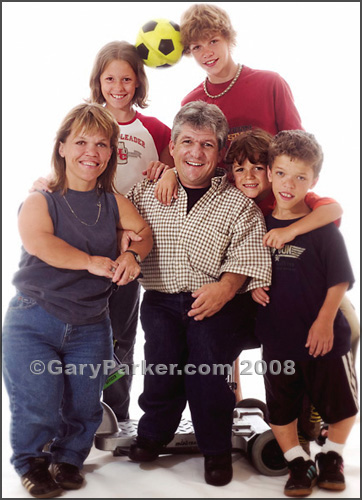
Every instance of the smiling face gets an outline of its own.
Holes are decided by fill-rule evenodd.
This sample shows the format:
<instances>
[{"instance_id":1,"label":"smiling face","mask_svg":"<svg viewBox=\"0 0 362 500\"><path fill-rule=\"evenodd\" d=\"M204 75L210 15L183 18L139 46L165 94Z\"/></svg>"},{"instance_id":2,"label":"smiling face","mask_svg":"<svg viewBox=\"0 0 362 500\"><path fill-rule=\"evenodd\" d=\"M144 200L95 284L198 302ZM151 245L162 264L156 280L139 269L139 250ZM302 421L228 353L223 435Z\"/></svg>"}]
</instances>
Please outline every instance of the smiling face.
<instances>
[{"instance_id":1,"label":"smiling face","mask_svg":"<svg viewBox=\"0 0 362 500\"><path fill-rule=\"evenodd\" d=\"M207 73L209 78L212 83L219 83L219 80L223 81L223 77L229 74L232 69L235 65L231 57L230 44L221 34L217 34L209 38L203 39L190 44L190 51L196 61Z\"/></svg>"},{"instance_id":2,"label":"smiling face","mask_svg":"<svg viewBox=\"0 0 362 500\"><path fill-rule=\"evenodd\" d=\"M293 159L286 155L280 155L275 158L271 169L268 168L268 178L272 184L272 188L277 204L276 213L287 218L291 218L297 216L305 215L307 208L304 199L309 189L313 188L319 179L315 178L313 169L308 163L299 159Z\"/></svg>"},{"instance_id":3,"label":"smiling face","mask_svg":"<svg viewBox=\"0 0 362 500\"><path fill-rule=\"evenodd\" d=\"M106 102L106 106L116 118L119 111L129 112L132 106L131 102L135 94L138 84L137 77L130 64L123 60L114 59L106 67L100 77L101 89L102 94Z\"/></svg>"},{"instance_id":4,"label":"smiling face","mask_svg":"<svg viewBox=\"0 0 362 500\"><path fill-rule=\"evenodd\" d=\"M247 159L240 165L235 160L232 167L232 171L236 187L248 197L253 199L257 203L264 199L271 191L271 184L268 179L266 166L261 164L253 164Z\"/></svg>"},{"instance_id":5,"label":"smiling face","mask_svg":"<svg viewBox=\"0 0 362 500\"><path fill-rule=\"evenodd\" d=\"M184 123L177 138L175 144L171 139L170 144L170 151L171 155L174 159L176 168L181 182L185 187L194 188L202 188L210 186L212 177L214 176L216 167L221 157L218 147L218 142L215 133L208 129L195 129Z\"/></svg>"},{"instance_id":6,"label":"smiling face","mask_svg":"<svg viewBox=\"0 0 362 500\"><path fill-rule=\"evenodd\" d=\"M96 185L97 179L105 170L112 153L109 139L102 132L89 132L81 131L74 133L73 130L64 143L62 141L59 146L59 153L61 157L65 159L67 186L72 189L82 191L92 190Z\"/></svg>"}]
</instances>

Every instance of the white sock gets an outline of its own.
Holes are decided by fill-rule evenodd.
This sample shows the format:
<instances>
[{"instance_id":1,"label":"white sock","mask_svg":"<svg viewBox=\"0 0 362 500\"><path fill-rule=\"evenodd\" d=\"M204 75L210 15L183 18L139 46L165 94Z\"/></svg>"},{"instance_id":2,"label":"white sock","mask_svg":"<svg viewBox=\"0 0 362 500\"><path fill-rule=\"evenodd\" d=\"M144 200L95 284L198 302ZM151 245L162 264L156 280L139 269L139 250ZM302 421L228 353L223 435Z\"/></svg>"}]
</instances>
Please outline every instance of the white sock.
<instances>
[{"instance_id":1,"label":"white sock","mask_svg":"<svg viewBox=\"0 0 362 500\"><path fill-rule=\"evenodd\" d=\"M290 462L296 458L301 457L305 460L305 461L310 460L310 456L303 450L302 446L298 445L288 450L284 454L285 459L289 462Z\"/></svg>"},{"instance_id":2,"label":"white sock","mask_svg":"<svg viewBox=\"0 0 362 500\"><path fill-rule=\"evenodd\" d=\"M341 456L342 456L343 450L345 445L343 444L336 443L332 441L330 441L327 437L325 444L322 446L321 451L323 453L327 453L330 451L336 452L337 453Z\"/></svg>"}]
</instances>

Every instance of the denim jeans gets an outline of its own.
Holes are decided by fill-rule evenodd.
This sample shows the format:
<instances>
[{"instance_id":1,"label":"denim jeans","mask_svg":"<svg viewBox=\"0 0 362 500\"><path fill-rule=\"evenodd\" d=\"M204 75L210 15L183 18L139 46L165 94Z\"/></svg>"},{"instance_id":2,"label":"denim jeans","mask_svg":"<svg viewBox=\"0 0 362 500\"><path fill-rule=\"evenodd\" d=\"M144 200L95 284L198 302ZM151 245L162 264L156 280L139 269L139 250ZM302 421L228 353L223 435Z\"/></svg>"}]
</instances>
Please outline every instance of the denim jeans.
<instances>
[{"instance_id":1,"label":"denim jeans","mask_svg":"<svg viewBox=\"0 0 362 500\"><path fill-rule=\"evenodd\" d=\"M129 374L127 374L115 382L104 391L103 399L112 409L117 417L118 421L129 418L130 393L132 381L132 369L134 348L137 330L139 306L140 286L137 279L125 285L118 288L110 297L109 302L110 317L112 326L113 336L116 341L114 349L116 355L121 362L129 367Z\"/></svg>"},{"instance_id":2,"label":"denim jeans","mask_svg":"<svg viewBox=\"0 0 362 500\"><path fill-rule=\"evenodd\" d=\"M112 334L109 317L97 324L83 325L73 325L64 323L48 313L31 298L17 291L16 296L11 300L5 318L3 328L3 370L5 382L9 396L11 413L10 438L13 451L11 461L20 476L29 470L28 458L33 457L46 457L50 463L66 462L81 468L90 451L95 433L102 420L102 407L100 401L103 386L107 376L108 366L103 360L112 360ZM43 451L43 447L51 441L50 452Z\"/></svg>"},{"instance_id":3,"label":"denim jeans","mask_svg":"<svg viewBox=\"0 0 362 500\"><path fill-rule=\"evenodd\" d=\"M145 355L146 367L144 379L144 390L139 399L139 404L144 413L139 422L138 435L164 444L171 441L178 426L187 401L190 408L196 438L201 452L206 455L215 455L231 451L231 435L235 397L226 380L226 373L214 372L213 366L217 364L227 364L231 366L243 348L243 340L249 333L254 323L254 309L249 295L237 295L212 317L197 321L186 315L195 299L191 297L191 293L168 294L146 290L141 307L141 321L145 336ZM163 374L156 374L156 365L166 365L167 371ZM181 374L187 364L187 372L196 372L191 374ZM177 365L176 369L170 369L171 365Z\"/></svg>"}]
</instances>

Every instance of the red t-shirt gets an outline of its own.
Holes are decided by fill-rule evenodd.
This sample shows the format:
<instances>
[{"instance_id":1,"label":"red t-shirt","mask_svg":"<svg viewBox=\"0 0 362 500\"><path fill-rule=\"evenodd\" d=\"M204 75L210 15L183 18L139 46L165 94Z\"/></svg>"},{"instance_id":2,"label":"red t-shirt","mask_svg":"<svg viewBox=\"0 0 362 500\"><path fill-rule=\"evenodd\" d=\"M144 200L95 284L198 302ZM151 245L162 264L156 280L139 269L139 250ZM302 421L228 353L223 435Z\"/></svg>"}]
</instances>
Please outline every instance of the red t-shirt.
<instances>
[{"instance_id":1,"label":"red t-shirt","mask_svg":"<svg viewBox=\"0 0 362 500\"><path fill-rule=\"evenodd\" d=\"M228 143L243 131L258 127L274 135L281 130L288 130L303 129L300 116L295 106L293 96L290 88L286 81L276 72L252 69L247 66L243 66L240 76L231 89L224 96L214 99L210 98L205 94L202 83L188 94L182 101L182 105L195 100L201 100L218 106L223 112L229 124L229 130ZM212 95L217 95L228 87L230 81L218 84L213 84L207 81L207 90Z\"/></svg>"}]
</instances>

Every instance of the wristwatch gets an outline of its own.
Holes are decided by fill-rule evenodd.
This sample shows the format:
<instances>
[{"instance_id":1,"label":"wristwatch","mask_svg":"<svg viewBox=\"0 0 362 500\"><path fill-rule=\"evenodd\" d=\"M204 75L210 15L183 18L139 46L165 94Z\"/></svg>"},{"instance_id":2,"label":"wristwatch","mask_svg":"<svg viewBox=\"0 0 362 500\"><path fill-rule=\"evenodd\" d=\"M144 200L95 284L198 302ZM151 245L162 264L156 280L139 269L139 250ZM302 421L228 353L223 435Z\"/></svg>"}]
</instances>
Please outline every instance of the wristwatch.
<instances>
[{"instance_id":1,"label":"wristwatch","mask_svg":"<svg viewBox=\"0 0 362 500\"><path fill-rule=\"evenodd\" d=\"M141 259L139 254L134 251L129 249L130 250L126 250L125 253L128 252L132 254L133 254L133 255L135 259L138 264L141 264Z\"/></svg>"}]
</instances>

